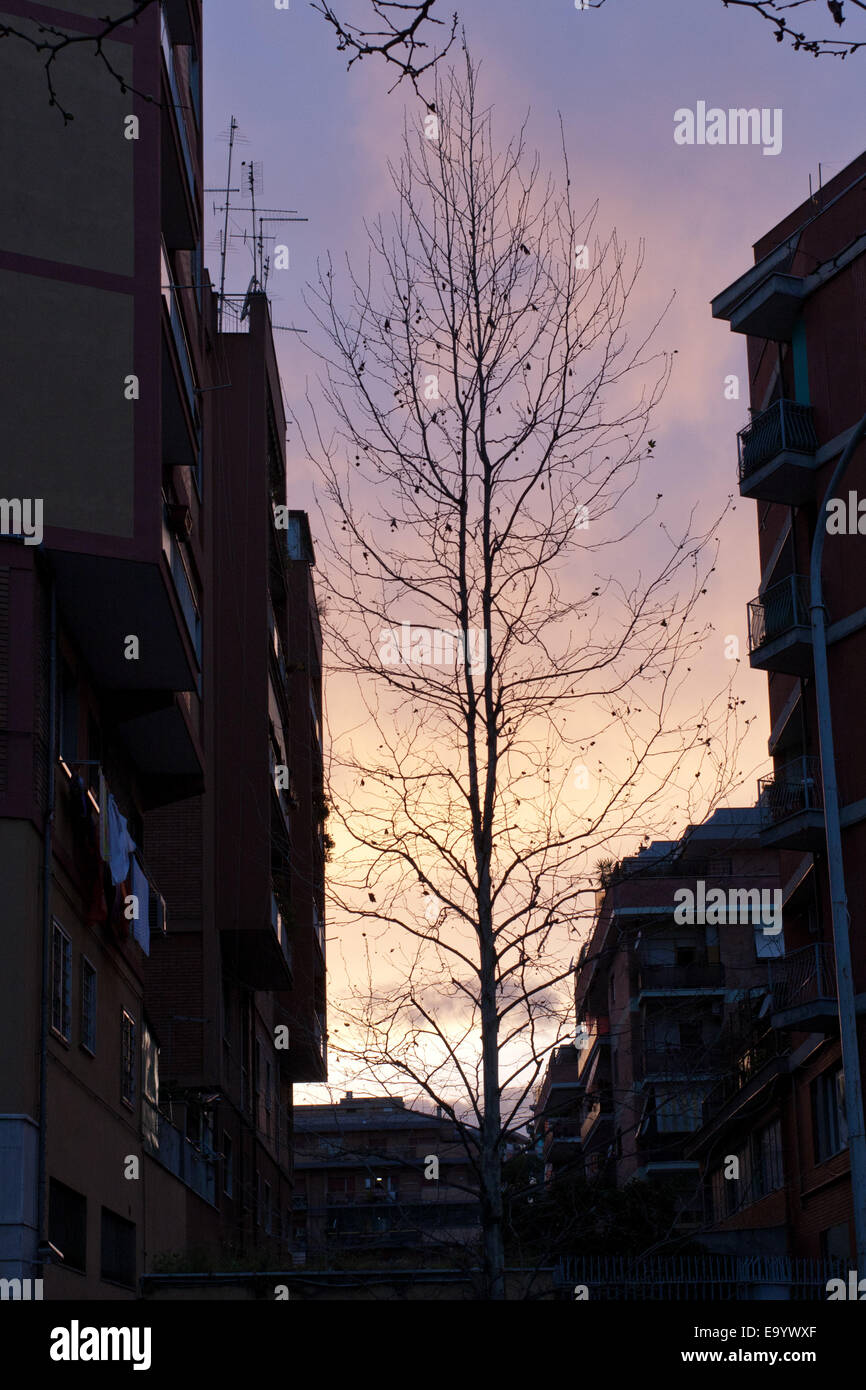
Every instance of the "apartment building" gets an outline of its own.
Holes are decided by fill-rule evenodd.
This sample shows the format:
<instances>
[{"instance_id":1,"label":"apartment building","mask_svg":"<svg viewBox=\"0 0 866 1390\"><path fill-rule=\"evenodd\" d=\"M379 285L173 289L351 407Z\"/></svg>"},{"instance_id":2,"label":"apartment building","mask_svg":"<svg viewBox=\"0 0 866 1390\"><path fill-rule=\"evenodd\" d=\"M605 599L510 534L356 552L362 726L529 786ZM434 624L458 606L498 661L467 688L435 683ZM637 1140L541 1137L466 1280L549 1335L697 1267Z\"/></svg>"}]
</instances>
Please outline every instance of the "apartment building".
<instances>
[{"instance_id":1,"label":"apartment building","mask_svg":"<svg viewBox=\"0 0 866 1390\"><path fill-rule=\"evenodd\" d=\"M559 1046L551 1052L543 1077L534 1094L532 1119L527 1127L536 1156L541 1160L544 1182L550 1182L563 1175L583 1176L583 1161L581 1132L583 1121L583 1087L580 1081L580 1050L571 1043Z\"/></svg>"},{"instance_id":2,"label":"apartment building","mask_svg":"<svg viewBox=\"0 0 866 1390\"><path fill-rule=\"evenodd\" d=\"M742 1049L774 1047L741 1096L748 1108L727 1105L701 1144L715 1190L714 1213L724 1231L785 1230L792 1254L848 1256L853 1250L849 1163L812 644L810 558L816 527L827 527L822 570L830 689L852 958L863 1064L863 1012L866 1007L866 934L862 921L866 846L866 757L859 731L866 667L866 541L859 527L859 498L866 494L866 446L856 448L835 499L825 496L836 464L866 407L863 325L866 320L866 241L862 212L866 186L866 157L861 155L754 244L754 265L713 300L712 313L746 338L751 419L737 435L740 495L756 502L761 580L747 616L751 665L767 672L773 772L758 785L762 843L780 850L786 954L758 1027L742 1037ZM744 1207L735 1184L717 1176L722 1150L749 1160L747 1131L757 1126L781 1126L786 1199L766 1195ZM757 1191L766 1179L759 1161ZM778 1037L767 1039L768 1022Z\"/></svg>"},{"instance_id":3,"label":"apartment building","mask_svg":"<svg viewBox=\"0 0 866 1390\"><path fill-rule=\"evenodd\" d=\"M211 1267L265 1245L287 1250L292 1196L292 1083L326 1077L321 649L308 519L286 506L286 429L267 297L255 287L243 311L223 313L202 261L201 5L195 0L163 0L105 41L111 66L128 87L75 47L57 71L69 125L48 104L42 63L21 48L3 47L1 81L22 117L14 135L19 198L0 209L0 296L7 332L4 376L0 556L0 879L4 886L4 968L0 999L0 1275L44 1278L46 1298L129 1298L159 1259L202 1259ZM69 0L69 28L95 34L122 4ZM39 7L11 2L3 8L26 29Z\"/></svg>"},{"instance_id":4,"label":"apartment building","mask_svg":"<svg viewBox=\"0 0 866 1390\"><path fill-rule=\"evenodd\" d=\"M595 926L580 955L576 975L578 1130L584 1176L621 1186L633 1178L663 1180L676 1190L682 1227L703 1224L702 1180L699 1160L685 1151L688 1139L702 1126L705 1102L725 1072L723 1042L732 1017L765 983L781 952L781 913L777 927L772 919L779 887L776 853L761 846L759 812L747 809L721 809L678 841L653 843L636 855L604 866L598 891Z\"/></svg>"},{"instance_id":5,"label":"apartment building","mask_svg":"<svg viewBox=\"0 0 866 1390\"><path fill-rule=\"evenodd\" d=\"M297 1106L295 1110L295 1174L294 1249L310 1262L330 1263L349 1253L365 1252L378 1258L383 1251L416 1251L415 1259L475 1251L481 1234L477 1178L457 1127L446 1115L411 1109L395 1097L356 1097L350 1091L334 1105Z\"/></svg>"}]
</instances>

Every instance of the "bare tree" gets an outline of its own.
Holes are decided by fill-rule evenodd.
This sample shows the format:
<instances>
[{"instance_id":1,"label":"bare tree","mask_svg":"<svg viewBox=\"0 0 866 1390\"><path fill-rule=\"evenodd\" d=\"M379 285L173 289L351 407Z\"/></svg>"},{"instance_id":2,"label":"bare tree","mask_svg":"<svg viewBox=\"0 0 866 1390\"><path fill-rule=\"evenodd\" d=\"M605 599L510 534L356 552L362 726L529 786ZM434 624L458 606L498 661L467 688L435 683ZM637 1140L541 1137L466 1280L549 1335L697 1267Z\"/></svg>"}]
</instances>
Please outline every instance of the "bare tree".
<instances>
[{"instance_id":1,"label":"bare tree","mask_svg":"<svg viewBox=\"0 0 866 1390\"><path fill-rule=\"evenodd\" d=\"M348 68L365 57L379 55L398 72L392 91L407 77L418 93L418 79L433 68L451 47L457 34L458 16L456 12L450 17L450 23L431 14L438 0L422 0L418 3L406 3L402 0L370 0L375 18L383 27L377 30L371 30L339 16L332 5L323 0L323 4L313 4L313 8L323 15L336 33L339 51L350 53ZM434 25L444 28L442 44L431 51L425 35Z\"/></svg>"},{"instance_id":2,"label":"bare tree","mask_svg":"<svg viewBox=\"0 0 866 1390\"><path fill-rule=\"evenodd\" d=\"M721 0L725 7L746 8L772 25L774 39L780 43L788 41L794 49L816 56L834 56L844 58L866 45L866 22L862 23L857 37L850 37L846 29L844 39L840 33L821 38L813 28L809 33L799 27L802 17L807 15L811 21L816 3L822 13L826 10L839 31L843 28L851 17L866 10L865 0ZM788 12L798 12L789 23Z\"/></svg>"},{"instance_id":3,"label":"bare tree","mask_svg":"<svg viewBox=\"0 0 866 1390\"><path fill-rule=\"evenodd\" d=\"M310 306L323 332L321 388L297 428L321 471L325 500L323 618L332 671L351 681L358 725L335 737L329 794L338 826L332 897L366 938L368 981L359 980L331 1043L388 1089L436 1102L462 1126L481 1201L486 1297L504 1297L501 1162L510 1129L522 1116L549 1051L572 1029L570 949L594 892L588 862L601 846L647 834L673 803L693 822L698 801L712 802L731 784L738 720L730 687L686 717L682 689L707 629L694 619L713 562L717 521L695 533L694 510L678 532L657 520L653 572L643 574L634 548L662 495L640 502L639 471L657 446L646 430L673 360L650 346L656 322L630 341L626 311L643 256L596 232L597 206L577 217L565 149L560 188L526 151L524 131L498 152L490 112L479 107L476 72L467 54L465 77L441 77L423 132L405 128L401 165L390 170L398 203L392 219L369 226L369 260L361 277L349 266L346 308L330 261L322 265Z\"/></svg>"},{"instance_id":4,"label":"bare tree","mask_svg":"<svg viewBox=\"0 0 866 1390\"><path fill-rule=\"evenodd\" d=\"M432 69L450 48L456 35L458 16L454 14L449 23L430 14L437 0L421 0L417 3L404 3L400 0L364 0L369 5L364 23L352 23L327 3L310 5L335 29L339 51L350 51L349 67L362 58L378 55L398 73L394 88L407 78L418 92L418 78ZM74 113L61 103L55 83L55 63L67 52L75 48L93 49L93 53L124 92L129 90L149 101L155 101L155 96L133 89L114 68L106 51L106 44L118 29L139 19L158 0L138 0L116 17L106 16L98 21L99 27L93 32L69 31L52 24L34 23L24 29L18 24L0 23L0 38L21 42L43 61L49 104L56 107L66 125L74 119ZM441 46L430 50L427 34L434 26L443 27L446 35ZM384 28L370 29L364 25L381 23Z\"/></svg>"}]
</instances>

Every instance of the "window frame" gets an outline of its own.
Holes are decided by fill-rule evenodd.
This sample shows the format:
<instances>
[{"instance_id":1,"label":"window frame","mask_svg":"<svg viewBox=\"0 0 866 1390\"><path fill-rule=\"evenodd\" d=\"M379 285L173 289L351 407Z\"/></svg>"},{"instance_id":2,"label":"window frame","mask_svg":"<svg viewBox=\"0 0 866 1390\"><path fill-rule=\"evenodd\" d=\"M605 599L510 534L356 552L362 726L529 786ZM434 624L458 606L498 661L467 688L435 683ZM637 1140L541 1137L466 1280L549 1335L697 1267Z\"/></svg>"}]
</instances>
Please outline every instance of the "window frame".
<instances>
[{"instance_id":1,"label":"window frame","mask_svg":"<svg viewBox=\"0 0 866 1390\"><path fill-rule=\"evenodd\" d=\"M133 1111L137 1094L136 1061L136 1049L137 1027L135 1017L124 1007L121 1019L121 1045L120 1052L121 1072L120 1076L121 1088L121 1102ZM128 1074L129 1081L129 1094L124 1093Z\"/></svg>"},{"instance_id":2,"label":"window frame","mask_svg":"<svg viewBox=\"0 0 866 1390\"><path fill-rule=\"evenodd\" d=\"M79 981L80 985L79 1014L80 1047L92 1057L96 1057L98 997L98 973L96 967L86 954L82 952L80 958L80 966ZM85 984L88 978L92 985L92 1015L88 1032L87 1026L86 1007L89 995Z\"/></svg>"},{"instance_id":3,"label":"window frame","mask_svg":"<svg viewBox=\"0 0 866 1390\"><path fill-rule=\"evenodd\" d=\"M52 918L51 959L51 1030L55 1037L68 1046L71 1042L72 1006L72 943L71 938L56 917ZM60 994L58 998L57 951L58 937L61 941L62 959L60 975ZM55 1020L58 1005L60 1018L59 1025Z\"/></svg>"}]
</instances>

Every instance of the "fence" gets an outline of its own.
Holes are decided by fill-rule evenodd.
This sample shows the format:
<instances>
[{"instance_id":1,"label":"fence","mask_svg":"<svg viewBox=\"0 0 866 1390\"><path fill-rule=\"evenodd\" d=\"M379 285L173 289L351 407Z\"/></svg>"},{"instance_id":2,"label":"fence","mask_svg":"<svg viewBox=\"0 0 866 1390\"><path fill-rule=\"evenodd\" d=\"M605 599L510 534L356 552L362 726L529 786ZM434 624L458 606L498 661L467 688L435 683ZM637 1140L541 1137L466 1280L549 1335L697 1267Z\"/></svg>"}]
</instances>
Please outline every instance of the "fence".
<instances>
[{"instance_id":1,"label":"fence","mask_svg":"<svg viewBox=\"0 0 866 1390\"><path fill-rule=\"evenodd\" d=\"M554 1274L554 1285L561 1298L573 1298L575 1286L586 1286L589 1299L678 1301L685 1300L749 1301L773 1299L786 1300L826 1300L828 1279L847 1276L846 1261L800 1259L790 1256L745 1256L701 1254L688 1256L635 1258L624 1256L570 1257L560 1260Z\"/></svg>"}]
</instances>

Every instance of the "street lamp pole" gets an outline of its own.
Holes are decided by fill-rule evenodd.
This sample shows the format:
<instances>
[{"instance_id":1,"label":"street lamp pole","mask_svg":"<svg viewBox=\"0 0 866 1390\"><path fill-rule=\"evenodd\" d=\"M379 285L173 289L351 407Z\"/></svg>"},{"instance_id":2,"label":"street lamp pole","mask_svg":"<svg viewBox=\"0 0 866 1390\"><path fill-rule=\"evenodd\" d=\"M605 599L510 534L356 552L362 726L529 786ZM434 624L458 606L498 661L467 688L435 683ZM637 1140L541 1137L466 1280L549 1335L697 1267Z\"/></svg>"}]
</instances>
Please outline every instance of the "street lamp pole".
<instances>
[{"instance_id":1,"label":"street lamp pole","mask_svg":"<svg viewBox=\"0 0 866 1390\"><path fill-rule=\"evenodd\" d=\"M855 427L836 466L819 513L811 550L810 603L816 696L834 948L848 1138L858 1277L866 1277L866 1144L855 996L851 964L849 917L845 881L827 658L826 617L823 599L822 566L828 499L835 495L839 483L866 431L866 414Z\"/></svg>"}]
</instances>

